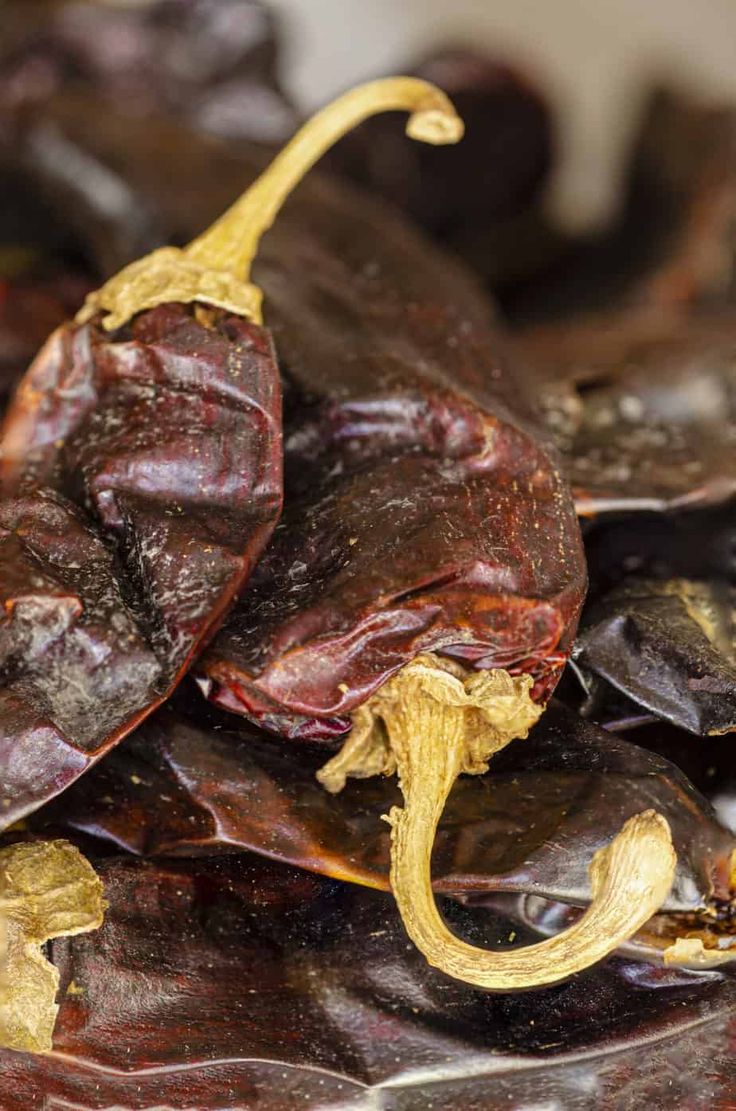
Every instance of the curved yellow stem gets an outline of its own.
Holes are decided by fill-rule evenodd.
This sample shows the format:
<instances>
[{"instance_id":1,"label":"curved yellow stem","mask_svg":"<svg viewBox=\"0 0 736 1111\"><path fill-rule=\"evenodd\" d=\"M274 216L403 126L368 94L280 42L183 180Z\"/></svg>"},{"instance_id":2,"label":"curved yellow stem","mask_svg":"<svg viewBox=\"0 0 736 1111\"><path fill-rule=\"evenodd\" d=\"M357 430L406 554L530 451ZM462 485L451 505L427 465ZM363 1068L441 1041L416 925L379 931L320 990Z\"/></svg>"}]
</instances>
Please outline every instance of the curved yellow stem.
<instances>
[{"instance_id":1,"label":"curved yellow stem","mask_svg":"<svg viewBox=\"0 0 736 1111\"><path fill-rule=\"evenodd\" d=\"M102 323L108 329L120 327L136 313L163 303L195 301L220 307L261 323L261 291L249 281L251 265L263 233L270 227L288 195L320 157L346 132L373 114L400 109L410 113L406 131L411 138L433 144L456 143L463 135L463 125L448 97L431 83L412 77L392 77L357 86L326 107L305 124L255 183L214 225L185 248L163 248L125 268L98 291L89 296L77 319L83 323L102 309L108 312Z\"/></svg>"},{"instance_id":2,"label":"curved yellow stem","mask_svg":"<svg viewBox=\"0 0 736 1111\"><path fill-rule=\"evenodd\" d=\"M529 698L530 678L512 678L502 671L463 675L443 661L424 656L395 676L363 707L353 740L318 775L328 790L340 790L347 776L397 770L406 806L393 808L388 819L392 826L391 886L407 932L431 965L456 978L490 990L510 991L556 983L600 960L633 935L658 910L672 886L676 862L668 823L651 809L628 820L612 843L595 855L591 867L593 902L575 925L554 938L524 948L492 952L469 945L451 933L438 912L431 885L431 854L438 824L453 782L461 772L483 772L491 754L516 737L524 737L541 712Z\"/></svg>"},{"instance_id":3,"label":"curved yellow stem","mask_svg":"<svg viewBox=\"0 0 736 1111\"><path fill-rule=\"evenodd\" d=\"M349 91L314 115L299 131L252 186L209 230L192 242L186 250L187 256L206 266L229 271L244 280L249 280L251 265L261 237L271 226L284 202L308 171L337 140L368 117L383 112L401 110L411 112L406 128L407 136L431 144L455 143L463 136L463 124L446 95L428 82L413 77L392 77L363 84Z\"/></svg>"}]
</instances>

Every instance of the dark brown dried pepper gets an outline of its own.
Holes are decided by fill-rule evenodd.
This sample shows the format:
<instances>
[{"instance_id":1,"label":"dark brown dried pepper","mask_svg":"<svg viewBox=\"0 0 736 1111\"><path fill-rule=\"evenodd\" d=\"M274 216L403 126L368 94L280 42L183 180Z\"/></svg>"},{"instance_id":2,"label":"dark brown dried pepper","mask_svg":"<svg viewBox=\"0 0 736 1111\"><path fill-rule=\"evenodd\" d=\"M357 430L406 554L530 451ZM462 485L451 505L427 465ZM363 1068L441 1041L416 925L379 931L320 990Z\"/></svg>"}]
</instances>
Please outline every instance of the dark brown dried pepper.
<instances>
[{"instance_id":1,"label":"dark brown dried pepper","mask_svg":"<svg viewBox=\"0 0 736 1111\"><path fill-rule=\"evenodd\" d=\"M734 588L725 582L672 579L661 581L631 577L592 604L578 639L575 656L580 666L603 678L638 705L684 729L702 735L736 731L736 670L734 624Z\"/></svg>"},{"instance_id":2,"label":"dark brown dried pepper","mask_svg":"<svg viewBox=\"0 0 736 1111\"><path fill-rule=\"evenodd\" d=\"M85 834L112 843L116 849L146 856L185 856L248 850L342 880L387 889L390 865L390 830L378 819L401 801L394 779L376 778L351 782L344 792L329 798L314 779L325 755L319 746L302 745L298 758L278 740L241 719L190 703L163 708L69 791L34 817L34 828L45 834ZM731 900L731 860L736 841L716 820L707 802L669 761L584 721L554 700L526 740L510 745L492 761L492 775L460 777L441 818L433 851L433 890L458 897L501 891L523 893L584 907L592 898L587 862L612 839L624 820L652 805L669 820L678 860L676 877L662 909L676 915L708 913L708 908Z\"/></svg>"}]
</instances>

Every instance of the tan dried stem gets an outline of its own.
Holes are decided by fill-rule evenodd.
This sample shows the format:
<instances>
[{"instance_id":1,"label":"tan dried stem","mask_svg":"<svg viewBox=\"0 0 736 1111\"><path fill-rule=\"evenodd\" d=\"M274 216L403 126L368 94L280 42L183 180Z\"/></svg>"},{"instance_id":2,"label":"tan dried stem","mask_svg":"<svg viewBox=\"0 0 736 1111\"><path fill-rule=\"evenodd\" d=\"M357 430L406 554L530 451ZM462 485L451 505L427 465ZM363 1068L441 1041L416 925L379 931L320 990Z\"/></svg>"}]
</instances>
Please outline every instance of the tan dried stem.
<instances>
[{"instance_id":1,"label":"tan dried stem","mask_svg":"<svg viewBox=\"0 0 736 1111\"><path fill-rule=\"evenodd\" d=\"M287 197L312 166L345 133L370 116L390 110L410 112L406 130L408 137L435 145L455 143L463 136L463 125L448 97L431 83L412 77L392 77L357 86L327 106L306 123L250 188L210 229L183 249L164 247L127 267L89 297L77 318L82 323L103 310L107 313L102 322L107 329L119 328L138 312L166 303L203 303L225 309L261 323L261 290L249 281L251 265L263 234L269 229Z\"/></svg>"},{"instance_id":2,"label":"tan dried stem","mask_svg":"<svg viewBox=\"0 0 736 1111\"><path fill-rule=\"evenodd\" d=\"M386 683L356 715L355 727L344 748L317 776L328 791L340 791L347 777L397 772L406 806L393 808L388 818L392 827L391 884L407 932L431 965L456 978L492 990L507 991L553 984L600 960L633 935L660 907L672 885L676 861L668 824L662 816L650 810L629 819L611 844L596 854L590 868L593 902L576 924L554 938L526 947L498 952L479 949L460 940L449 931L437 909L431 885L431 853L439 821L452 785L460 773L478 774L487 770L489 757L513 739L525 736L542 711L530 698L532 680L527 676L513 678L503 670L466 674L446 662L429 656L418 658Z\"/></svg>"},{"instance_id":3,"label":"tan dried stem","mask_svg":"<svg viewBox=\"0 0 736 1111\"><path fill-rule=\"evenodd\" d=\"M75 935L97 929L102 923L105 906L102 885L91 866L76 847L64 841L16 843L0 850L0 1048L44 1053L52 1048L52 1035L59 1008L56 1001L60 978L58 970L44 957L41 946L50 939Z\"/></svg>"}]
</instances>

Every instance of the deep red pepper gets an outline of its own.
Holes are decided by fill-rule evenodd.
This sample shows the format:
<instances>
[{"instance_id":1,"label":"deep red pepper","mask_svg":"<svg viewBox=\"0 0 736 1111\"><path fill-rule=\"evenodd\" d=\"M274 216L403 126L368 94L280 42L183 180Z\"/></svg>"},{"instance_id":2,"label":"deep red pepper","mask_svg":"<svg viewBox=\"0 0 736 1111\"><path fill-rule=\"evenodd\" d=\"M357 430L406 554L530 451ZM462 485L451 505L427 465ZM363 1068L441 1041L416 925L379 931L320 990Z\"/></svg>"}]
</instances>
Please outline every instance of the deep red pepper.
<instances>
[{"instance_id":1,"label":"deep red pepper","mask_svg":"<svg viewBox=\"0 0 736 1111\"><path fill-rule=\"evenodd\" d=\"M729 976L653 967L630 959L615 959L555 990L491 996L429 969L408 945L387 897L246 856L233 859L170 862L111 859L96 862L110 904L103 927L95 934L54 940L49 951L62 976L54 1052L43 1055L0 1051L3 1111L23 1111L42 1106L142 1109L291 1111L298 1106L358 1108L368 1100L416 1111L432 1103L438 1111L547 1104L602 1111L621 1106L727 1108L733 1079L732 1019L736 986ZM535 935L503 914L445 904L456 928L470 940L498 948L518 948Z\"/></svg>"},{"instance_id":2,"label":"deep red pepper","mask_svg":"<svg viewBox=\"0 0 736 1111\"><path fill-rule=\"evenodd\" d=\"M260 271L278 341L286 387L285 442L286 492L285 515L246 595L202 664L212 699L287 735L329 737L350 727L347 715L398 669L421 652L434 651L480 669L500 667L533 675L537 699L548 698L569 652L586 581L582 551L573 505L553 451L540 440L522 374L509 364L503 340L474 284L397 220L377 207L362 207L328 197L303 197L282 219L264 247Z\"/></svg>"},{"instance_id":3,"label":"deep red pepper","mask_svg":"<svg viewBox=\"0 0 736 1111\"><path fill-rule=\"evenodd\" d=\"M391 885L410 936L435 966L485 988L505 990L553 982L602 955L662 903L673 880L674 860L667 822L650 810L631 819L598 862L605 872L586 917L568 933L512 958L462 945L447 929L436 911L431 888L431 840L457 773L486 771L491 754L515 736L525 736L553 687L569 652L586 580L574 507L552 450L540 438L520 375L509 370L485 301L446 258L434 254L405 226L378 210L311 194L284 215L261 257L260 274L268 293L285 379L286 512L279 529L236 613L197 668L205 691L216 701L291 737L326 737L349 730L344 747L318 774L329 791L340 791L347 778L397 770L406 807L391 809L392 843Z\"/></svg>"},{"instance_id":4,"label":"deep red pepper","mask_svg":"<svg viewBox=\"0 0 736 1111\"><path fill-rule=\"evenodd\" d=\"M0 772L4 824L10 823L61 790L167 697L244 582L278 517L281 495L280 387L269 335L258 326L218 310L206 328L187 307L172 304L151 310L111 336L96 322L64 326L54 334L26 375L5 423L3 444L4 494L0 507L0 577L5 614L2 630L3 681L0 696Z\"/></svg>"}]
</instances>

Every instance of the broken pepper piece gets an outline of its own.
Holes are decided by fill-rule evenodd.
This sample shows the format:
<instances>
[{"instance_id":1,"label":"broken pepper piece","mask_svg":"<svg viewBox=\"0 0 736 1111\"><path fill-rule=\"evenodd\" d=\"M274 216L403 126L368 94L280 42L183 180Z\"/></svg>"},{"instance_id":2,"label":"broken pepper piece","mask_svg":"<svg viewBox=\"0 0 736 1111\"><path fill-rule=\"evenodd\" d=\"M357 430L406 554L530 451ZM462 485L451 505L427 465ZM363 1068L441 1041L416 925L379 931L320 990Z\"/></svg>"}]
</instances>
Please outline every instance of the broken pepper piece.
<instances>
[{"instance_id":1,"label":"broken pepper piece","mask_svg":"<svg viewBox=\"0 0 736 1111\"><path fill-rule=\"evenodd\" d=\"M630 577L594 603L578 638L575 653L576 662L607 681L640 706L690 732L701 735L712 735L736 731L736 657L734 626L734 588L726 581L696 581L679 578L660 581Z\"/></svg>"},{"instance_id":2,"label":"broken pepper piece","mask_svg":"<svg viewBox=\"0 0 736 1111\"><path fill-rule=\"evenodd\" d=\"M58 970L42 953L40 946L53 938L73 936L95 930L102 924L105 905L102 884L92 867L75 846L65 841L22 842L0 849L0 1048L40 1052L52 1049L52 1035L59 1008L56 999L60 979Z\"/></svg>"}]
</instances>

